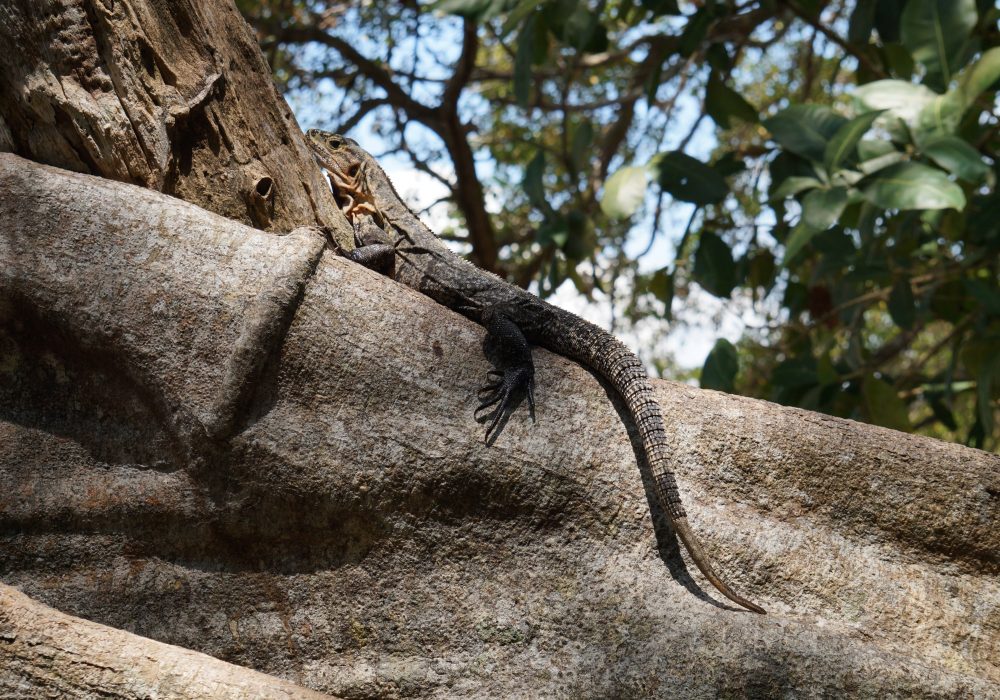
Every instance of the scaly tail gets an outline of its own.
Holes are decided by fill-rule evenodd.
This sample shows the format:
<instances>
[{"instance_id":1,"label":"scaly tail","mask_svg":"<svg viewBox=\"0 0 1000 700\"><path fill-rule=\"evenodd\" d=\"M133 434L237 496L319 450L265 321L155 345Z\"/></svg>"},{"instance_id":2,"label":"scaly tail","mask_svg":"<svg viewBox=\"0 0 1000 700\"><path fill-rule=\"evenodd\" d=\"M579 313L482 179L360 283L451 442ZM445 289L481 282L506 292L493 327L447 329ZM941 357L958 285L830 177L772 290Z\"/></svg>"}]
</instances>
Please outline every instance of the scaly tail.
<instances>
[{"instance_id":1,"label":"scaly tail","mask_svg":"<svg viewBox=\"0 0 1000 700\"><path fill-rule=\"evenodd\" d=\"M698 568L708 581L728 599L753 612L765 614L765 610L737 594L716 574L698 540L689 526L674 476L670 468L665 428L660 408L653 395L653 389L641 361L617 339L595 327L595 337L586 343L570 343L580 350L580 359L604 375L622 395L637 426L653 477L656 496L668 516L675 531ZM577 340L583 334L575 333Z\"/></svg>"},{"instance_id":2,"label":"scaly tail","mask_svg":"<svg viewBox=\"0 0 1000 700\"><path fill-rule=\"evenodd\" d=\"M686 517L681 517L671 521L671 525L687 549L696 565L703 575L727 598L745 608L758 614L766 614L765 610L734 592L726 583L719 578L709 563L707 557L698 541L691 530Z\"/></svg>"}]
</instances>

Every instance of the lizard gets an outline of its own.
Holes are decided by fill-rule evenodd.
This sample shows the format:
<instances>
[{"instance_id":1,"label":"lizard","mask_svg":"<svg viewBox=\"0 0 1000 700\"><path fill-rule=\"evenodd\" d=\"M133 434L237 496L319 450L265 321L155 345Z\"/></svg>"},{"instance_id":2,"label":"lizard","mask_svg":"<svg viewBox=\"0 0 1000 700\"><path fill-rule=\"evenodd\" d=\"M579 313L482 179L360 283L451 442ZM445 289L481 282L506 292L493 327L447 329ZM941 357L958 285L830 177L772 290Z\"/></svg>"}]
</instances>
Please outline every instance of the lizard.
<instances>
[{"instance_id":1,"label":"lizard","mask_svg":"<svg viewBox=\"0 0 1000 700\"><path fill-rule=\"evenodd\" d=\"M345 253L347 258L381 271L485 327L488 341L498 348L504 369L489 371L487 384L479 391L480 403L475 413L495 407L493 420L486 432L486 444L516 397L526 394L532 417L534 413L534 368L531 355L531 344L538 345L586 366L608 381L625 401L631 418L637 427L652 476L654 494L697 568L723 596L749 610L763 615L766 610L734 592L715 571L689 523L670 464L665 424L648 377L640 359L615 337L599 327L477 267L449 249L406 205L377 161L353 139L314 128L307 132L307 141L318 164L327 171L337 204L355 227L355 249Z\"/></svg>"}]
</instances>

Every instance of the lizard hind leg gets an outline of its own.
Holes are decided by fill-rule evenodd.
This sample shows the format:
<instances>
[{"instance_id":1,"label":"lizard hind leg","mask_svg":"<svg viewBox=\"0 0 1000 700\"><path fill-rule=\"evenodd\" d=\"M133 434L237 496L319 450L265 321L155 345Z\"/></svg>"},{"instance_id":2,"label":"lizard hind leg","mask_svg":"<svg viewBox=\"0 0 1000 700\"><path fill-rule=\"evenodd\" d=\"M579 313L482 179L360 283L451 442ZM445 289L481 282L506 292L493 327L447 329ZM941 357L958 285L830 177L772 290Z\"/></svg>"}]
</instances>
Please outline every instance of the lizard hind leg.
<instances>
[{"instance_id":1,"label":"lizard hind leg","mask_svg":"<svg viewBox=\"0 0 1000 700\"><path fill-rule=\"evenodd\" d=\"M519 327L500 311L490 308L483 313L483 322L487 330L486 348L488 354L494 355L501 369L490 370L487 374L487 382L478 392L480 403L474 414L478 421L492 420L486 431L485 440L488 445L497 435L501 420L515 408L515 403L523 394L527 396L532 419L535 413L534 392L534 370L530 345ZM495 406L493 413L482 413Z\"/></svg>"}]
</instances>

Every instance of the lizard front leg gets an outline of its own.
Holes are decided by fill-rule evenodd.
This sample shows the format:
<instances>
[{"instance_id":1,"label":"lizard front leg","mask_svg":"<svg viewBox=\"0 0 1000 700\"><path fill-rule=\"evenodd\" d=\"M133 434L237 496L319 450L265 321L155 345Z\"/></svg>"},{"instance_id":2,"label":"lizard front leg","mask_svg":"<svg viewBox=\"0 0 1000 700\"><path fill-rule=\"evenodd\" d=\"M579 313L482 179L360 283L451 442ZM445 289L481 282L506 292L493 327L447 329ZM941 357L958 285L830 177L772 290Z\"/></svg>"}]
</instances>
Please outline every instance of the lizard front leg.
<instances>
[{"instance_id":1,"label":"lizard front leg","mask_svg":"<svg viewBox=\"0 0 1000 700\"><path fill-rule=\"evenodd\" d=\"M478 420L482 411L494 406L493 419L486 432L485 439L487 445L496 435L495 431L502 417L511 410L513 400L522 392L526 393L531 413L534 417L534 370L530 345L518 325L498 308L487 308L482 319L487 331L487 343L496 349L502 369L488 371L488 382L477 392L481 402L474 413Z\"/></svg>"},{"instance_id":2,"label":"lizard front leg","mask_svg":"<svg viewBox=\"0 0 1000 700\"><path fill-rule=\"evenodd\" d=\"M395 261L395 250L384 230L374 221L371 215L355 218L355 249L343 255L347 258L379 273L392 277L394 273Z\"/></svg>"},{"instance_id":3,"label":"lizard front leg","mask_svg":"<svg viewBox=\"0 0 1000 700\"><path fill-rule=\"evenodd\" d=\"M370 244L358 247L346 254L347 258L381 274L392 277L395 265L395 251L392 245L384 244Z\"/></svg>"}]
</instances>

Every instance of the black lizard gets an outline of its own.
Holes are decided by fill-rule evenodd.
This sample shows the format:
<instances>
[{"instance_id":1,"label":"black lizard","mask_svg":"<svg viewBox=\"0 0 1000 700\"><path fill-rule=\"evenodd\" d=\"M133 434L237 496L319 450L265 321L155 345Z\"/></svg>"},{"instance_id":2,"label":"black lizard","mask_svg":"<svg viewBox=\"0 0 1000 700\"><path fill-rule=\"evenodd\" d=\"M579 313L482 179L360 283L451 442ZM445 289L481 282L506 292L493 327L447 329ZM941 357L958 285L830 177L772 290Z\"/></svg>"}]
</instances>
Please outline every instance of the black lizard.
<instances>
[{"instance_id":1,"label":"black lizard","mask_svg":"<svg viewBox=\"0 0 1000 700\"><path fill-rule=\"evenodd\" d=\"M514 397L526 392L530 408L534 409L534 371L529 343L537 344L590 367L612 384L624 399L641 436L642 443L653 477L655 494L699 570L723 595L749 610L765 614L765 610L735 593L714 571L688 523L669 460L664 422L642 362L616 338L598 327L472 265L448 249L405 204L376 160L353 140L321 130L308 131L309 143L318 162L329 174L339 206L356 227L358 248L347 254L349 258L388 273L398 281L481 324L503 356L503 371L490 371L487 384L480 391L481 403L476 413L498 406L486 434L487 443Z\"/></svg>"}]
</instances>

